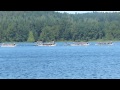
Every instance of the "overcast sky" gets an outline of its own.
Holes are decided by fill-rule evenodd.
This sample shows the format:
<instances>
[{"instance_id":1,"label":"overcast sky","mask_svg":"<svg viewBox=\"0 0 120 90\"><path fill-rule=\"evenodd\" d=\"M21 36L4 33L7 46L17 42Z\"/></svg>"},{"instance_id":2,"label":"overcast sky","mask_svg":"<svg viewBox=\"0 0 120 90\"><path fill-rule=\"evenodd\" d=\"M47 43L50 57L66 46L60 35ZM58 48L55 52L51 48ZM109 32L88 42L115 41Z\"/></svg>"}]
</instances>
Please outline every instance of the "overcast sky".
<instances>
[{"instance_id":1,"label":"overcast sky","mask_svg":"<svg viewBox=\"0 0 120 90\"><path fill-rule=\"evenodd\" d=\"M94 11L56 11L59 12L63 13L66 12L71 14L80 13L90 13ZM120 11L96 11L99 12L120 12Z\"/></svg>"}]
</instances>

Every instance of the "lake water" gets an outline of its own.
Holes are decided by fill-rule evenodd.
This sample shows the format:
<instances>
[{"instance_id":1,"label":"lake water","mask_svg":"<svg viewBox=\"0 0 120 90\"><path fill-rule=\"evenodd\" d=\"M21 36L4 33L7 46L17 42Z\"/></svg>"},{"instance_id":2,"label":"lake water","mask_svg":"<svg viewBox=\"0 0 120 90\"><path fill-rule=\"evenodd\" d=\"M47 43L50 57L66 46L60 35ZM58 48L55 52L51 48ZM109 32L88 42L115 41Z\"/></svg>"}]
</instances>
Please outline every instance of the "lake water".
<instances>
[{"instance_id":1,"label":"lake water","mask_svg":"<svg viewBox=\"0 0 120 90\"><path fill-rule=\"evenodd\" d=\"M101 46L93 45L96 43L91 41L89 46L64 46L65 43L61 42L57 42L57 46L53 47L46 47L34 46L34 43L16 43L18 44L16 47L12 48L8 48L0 47L0 79L115 79L120 78L120 42L115 42L114 45L109 46L105 45Z\"/></svg>"}]
</instances>

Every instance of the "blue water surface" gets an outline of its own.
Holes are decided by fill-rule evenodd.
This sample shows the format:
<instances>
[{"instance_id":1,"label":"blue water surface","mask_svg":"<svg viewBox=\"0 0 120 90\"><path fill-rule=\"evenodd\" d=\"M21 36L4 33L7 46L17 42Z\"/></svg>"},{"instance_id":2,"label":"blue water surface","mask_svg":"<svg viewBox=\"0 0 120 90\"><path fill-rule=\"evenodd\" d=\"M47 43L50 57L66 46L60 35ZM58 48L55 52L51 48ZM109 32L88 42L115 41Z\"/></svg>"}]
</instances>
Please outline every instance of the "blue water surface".
<instances>
[{"instance_id":1,"label":"blue water surface","mask_svg":"<svg viewBox=\"0 0 120 90\"><path fill-rule=\"evenodd\" d=\"M47 47L35 46L35 43L17 43L17 46L13 48L4 47L0 47L0 79L115 79L120 78L120 42L115 42L114 45L109 46L109 45L98 46L94 44L96 43L91 41L89 46L66 46L64 42L57 42L57 46L49 47Z\"/></svg>"}]
</instances>

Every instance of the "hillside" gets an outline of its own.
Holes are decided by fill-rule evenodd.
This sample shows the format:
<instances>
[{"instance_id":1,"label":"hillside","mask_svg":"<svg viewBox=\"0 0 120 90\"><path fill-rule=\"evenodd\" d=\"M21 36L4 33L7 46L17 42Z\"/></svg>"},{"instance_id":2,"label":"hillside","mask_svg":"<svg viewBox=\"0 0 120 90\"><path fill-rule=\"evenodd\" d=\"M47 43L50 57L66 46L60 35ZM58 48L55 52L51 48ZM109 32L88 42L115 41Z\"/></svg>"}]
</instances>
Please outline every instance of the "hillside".
<instances>
[{"instance_id":1,"label":"hillside","mask_svg":"<svg viewBox=\"0 0 120 90\"><path fill-rule=\"evenodd\" d=\"M58 13L59 12L49 11L0 11L0 42L6 42L4 41L13 42L11 41L19 42L23 42L27 41L32 42L40 40L47 41L55 40L56 41L72 40L73 41L81 41L100 40L98 39L105 40L120 40L120 13L116 12L112 13L100 13L96 12L92 13L76 14Z\"/></svg>"}]
</instances>

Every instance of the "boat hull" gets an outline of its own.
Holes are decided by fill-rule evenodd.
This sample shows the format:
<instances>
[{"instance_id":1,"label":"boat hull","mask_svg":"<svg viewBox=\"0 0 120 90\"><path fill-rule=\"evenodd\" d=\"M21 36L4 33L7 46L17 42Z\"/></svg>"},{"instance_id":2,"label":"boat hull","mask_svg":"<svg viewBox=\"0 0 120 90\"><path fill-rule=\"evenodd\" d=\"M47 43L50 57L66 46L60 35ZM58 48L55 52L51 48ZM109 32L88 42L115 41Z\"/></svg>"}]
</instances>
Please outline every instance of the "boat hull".
<instances>
[{"instance_id":1,"label":"boat hull","mask_svg":"<svg viewBox=\"0 0 120 90\"><path fill-rule=\"evenodd\" d=\"M111 44L94 44L97 45L113 45L113 43Z\"/></svg>"},{"instance_id":2,"label":"boat hull","mask_svg":"<svg viewBox=\"0 0 120 90\"><path fill-rule=\"evenodd\" d=\"M90 44L85 44L81 45L83 44L78 45L74 44L71 44L71 46L88 46Z\"/></svg>"},{"instance_id":3,"label":"boat hull","mask_svg":"<svg viewBox=\"0 0 120 90\"><path fill-rule=\"evenodd\" d=\"M3 47L15 47L17 45L13 46L0 46Z\"/></svg>"},{"instance_id":4,"label":"boat hull","mask_svg":"<svg viewBox=\"0 0 120 90\"><path fill-rule=\"evenodd\" d=\"M2 45L1 43L1 47L15 47L17 45L15 44L7 44L3 43Z\"/></svg>"},{"instance_id":5,"label":"boat hull","mask_svg":"<svg viewBox=\"0 0 120 90\"><path fill-rule=\"evenodd\" d=\"M39 46L56 46L56 44L52 45L36 45Z\"/></svg>"}]
</instances>

